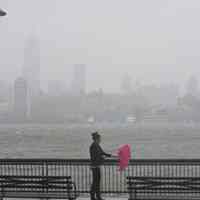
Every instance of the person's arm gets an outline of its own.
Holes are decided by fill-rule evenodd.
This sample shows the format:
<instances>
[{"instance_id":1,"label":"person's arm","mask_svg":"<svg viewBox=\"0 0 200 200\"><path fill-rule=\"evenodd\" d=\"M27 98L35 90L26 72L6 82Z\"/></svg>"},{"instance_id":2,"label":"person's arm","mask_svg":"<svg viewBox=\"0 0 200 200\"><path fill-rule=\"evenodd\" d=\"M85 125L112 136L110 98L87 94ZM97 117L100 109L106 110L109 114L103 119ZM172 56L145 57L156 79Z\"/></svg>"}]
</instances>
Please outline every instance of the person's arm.
<instances>
[{"instance_id":1,"label":"person's arm","mask_svg":"<svg viewBox=\"0 0 200 200\"><path fill-rule=\"evenodd\" d=\"M111 157L114 158L118 158L118 156L116 155L111 154Z\"/></svg>"},{"instance_id":2,"label":"person's arm","mask_svg":"<svg viewBox=\"0 0 200 200\"><path fill-rule=\"evenodd\" d=\"M112 157L112 155L107 153L103 152L103 155L107 157Z\"/></svg>"},{"instance_id":3,"label":"person's arm","mask_svg":"<svg viewBox=\"0 0 200 200\"><path fill-rule=\"evenodd\" d=\"M99 146L100 154L107 157L112 157L112 155L104 152L102 148Z\"/></svg>"}]
</instances>

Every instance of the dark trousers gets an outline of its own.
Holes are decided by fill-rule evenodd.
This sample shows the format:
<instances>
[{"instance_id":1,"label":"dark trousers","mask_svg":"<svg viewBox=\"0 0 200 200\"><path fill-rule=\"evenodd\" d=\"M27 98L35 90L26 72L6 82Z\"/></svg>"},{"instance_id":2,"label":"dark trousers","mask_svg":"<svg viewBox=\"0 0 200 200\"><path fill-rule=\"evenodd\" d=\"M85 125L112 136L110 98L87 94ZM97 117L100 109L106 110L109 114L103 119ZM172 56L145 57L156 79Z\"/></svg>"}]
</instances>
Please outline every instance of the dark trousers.
<instances>
[{"instance_id":1,"label":"dark trousers","mask_svg":"<svg viewBox=\"0 0 200 200\"><path fill-rule=\"evenodd\" d=\"M94 167L96 168L91 168L92 172L92 178L91 193L91 198L93 199L95 198L95 194L96 194L96 198L99 199L101 198L100 191L100 184L101 176L100 167Z\"/></svg>"}]
</instances>

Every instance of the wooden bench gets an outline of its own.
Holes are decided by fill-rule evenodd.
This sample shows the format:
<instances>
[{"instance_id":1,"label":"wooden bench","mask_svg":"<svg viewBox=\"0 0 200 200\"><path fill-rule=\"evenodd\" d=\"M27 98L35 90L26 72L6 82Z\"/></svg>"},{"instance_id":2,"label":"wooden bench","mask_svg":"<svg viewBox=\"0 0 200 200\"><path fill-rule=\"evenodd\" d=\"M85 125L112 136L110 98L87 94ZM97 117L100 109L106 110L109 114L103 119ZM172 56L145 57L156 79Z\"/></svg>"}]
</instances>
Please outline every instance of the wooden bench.
<instances>
[{"instance_id":1,"label":"wooden bench","mask_svg":"<svg viewBox=\"0 0 200 200\"><path fill-rule=\"evenodd\" d=\"M73 183L71 177L69 176L62 177L60 176L13 176L1 175L0 178L0 197L1 199L6 198L29 198L50 199L67 199L72 200L77 198L78 194L76 191L75 183Z\"/></svg>"},{"instance_id":2,"label":"wooden bench","mask_svg":"<svg viewBox=\"0 0 200 200\"><path fill-rule=\"evenodd\" d=\"M195 199L200 199L200 177L155 177L151 176L147 177L138 177L128 176L127 179L127 184L129 196L129 200L144 199L142 200L149 199L147 200L164 199L168 199L172 200L176 199L188 199L186 200Z\"/></svg>"},{"instance_id":3,"label":"wooden bench","mask_svg":"<svg viewBox=\"0 0 200 200\"><path fill-rule=\"evenodd\" d=\"M72 178L71 173L67 169L67 163L69 163L64 160L48 159L0 159L0 199L7 198L27 198L50 199L66 199L73 200L77 198L78 194L75 183Z\"/></svg>"}]
</instances>

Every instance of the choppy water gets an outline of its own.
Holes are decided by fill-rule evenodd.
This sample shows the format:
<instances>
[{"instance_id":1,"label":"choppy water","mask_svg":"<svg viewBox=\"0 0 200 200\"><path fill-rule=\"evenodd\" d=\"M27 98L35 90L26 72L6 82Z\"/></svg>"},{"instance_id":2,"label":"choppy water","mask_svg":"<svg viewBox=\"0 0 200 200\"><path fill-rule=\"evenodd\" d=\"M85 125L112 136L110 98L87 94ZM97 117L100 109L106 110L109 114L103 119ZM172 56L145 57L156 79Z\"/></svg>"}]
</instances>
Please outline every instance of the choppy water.
<instances>
[{"instance_id":1,"label":"choppy water","mask_svg":"<svg viewBox=\"0 0 200 200\"><path fill-rule=\"evenodd\" d=\"M101 144L105 151L112 153L122 144L127 143L131 144L132 150L132 158L200 158L200 125L188 126L180 124L178 125L168 125L150 125L126 126L114 125L82 126L52 125L0 125L0 157L3 158L88 158L89 156L88 149L91 142L90 132L98 130L102 135L102 144Z\"/></svg>"}]
</instances>

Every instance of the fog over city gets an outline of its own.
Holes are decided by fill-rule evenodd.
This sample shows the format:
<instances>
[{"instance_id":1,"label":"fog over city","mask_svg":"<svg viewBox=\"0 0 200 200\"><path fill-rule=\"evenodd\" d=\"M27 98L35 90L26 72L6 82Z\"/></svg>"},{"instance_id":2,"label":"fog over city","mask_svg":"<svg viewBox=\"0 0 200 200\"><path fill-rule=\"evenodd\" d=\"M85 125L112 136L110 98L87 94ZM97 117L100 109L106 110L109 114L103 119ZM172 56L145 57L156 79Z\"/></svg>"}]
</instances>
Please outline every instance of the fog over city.
<instances>
[{"instance_id":1,"label":"fog over city","mask_svg":"<svg viewBox=\"0 0 200 200\"><path fill-rule=\"evenodd\" d=\"M110 200L117 200L154 199L200 199L200 69L200 0L0 0L0 183L0 200L7 198L26 198L84 200L104 200L103 196Z\"/></svg>"},{"instance_id":2,"label":"fog over city","mask_svg":"<svg viewBox=\"0 0 200 200\"><path fill-rule=\"evenodd\" d=\"M88 157L88 148L92 132L97 131L102 132L105 149L109 152L115 151L119 145L129 143L132 148L133 155L138 158L199 158L200 140L200 78L200 30L199 26L200 12L200 0L68 0L0 0L0 8L6 12L0 18L0 142L0 157L18 157L29 158L34 157L67 158L81 158Z\"/></svg>"},{"instance_id":3,"label":"fog over city","mask_svg":"<svg viewBox=\"0 0 200 200\"><path fill-rule=\"evenodd\" d=\"M8 11L8 15L0 20L0 50L1 54L0 65L0 79L14 82L15 78L20 76L24 63L24 53L27 42L31 38L35 38L38 42L40 59L41 81L41 87L46 91L48 80L63 80L69 86L72 79L73 64L86 64L87 91L95 90L101 88L106 91L111 92L120 92L120 87L121 79L128 74L131 77L133 85L137 80L142 84L178 84L181 89L183 89L185 82L191 75L195 75L197 79L200 74L200 70L199 66L200 62L199 56L200 48L200 29L198 25L200 14L200 2L197 0L129 0L131 1L111 0L107 1L77 0L73 1L65 0L0 0L0 7Z\"/></svg>"}]
</instances>

